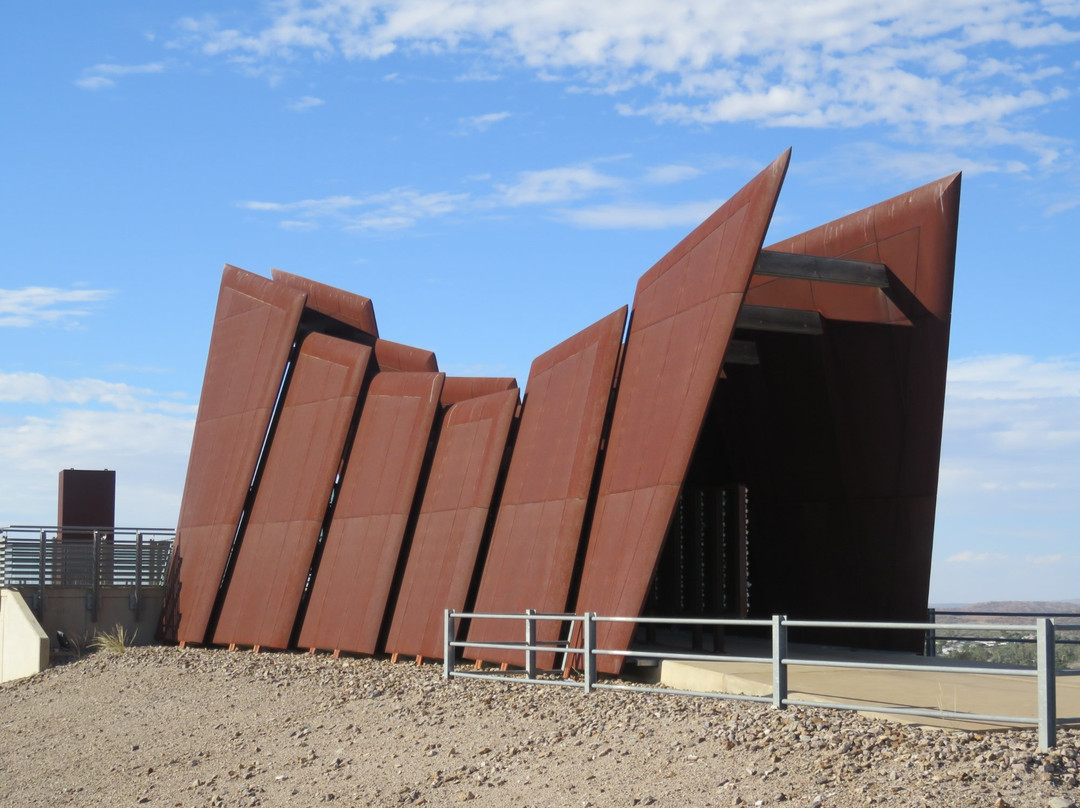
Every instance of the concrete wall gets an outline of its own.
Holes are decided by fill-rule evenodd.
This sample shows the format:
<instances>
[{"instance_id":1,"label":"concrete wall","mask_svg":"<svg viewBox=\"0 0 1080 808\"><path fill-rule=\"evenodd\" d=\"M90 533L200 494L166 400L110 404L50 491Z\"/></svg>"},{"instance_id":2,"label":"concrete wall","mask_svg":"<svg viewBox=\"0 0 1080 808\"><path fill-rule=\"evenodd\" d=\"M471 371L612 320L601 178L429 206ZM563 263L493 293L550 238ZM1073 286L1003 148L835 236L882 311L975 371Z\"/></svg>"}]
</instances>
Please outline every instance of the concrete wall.
<instances>
[{"instance_id":1,"label":"concrete wall","mask_svg":"<svg viewBox=\"0 0 1080 808\"><path fill-rule=\"evenodd\" d=\"M104 586L98 589L96 615L88 600L91 590L85 587L47 586L45 590L43 602L37 610L40 624L53 648L57 648L56 632L61 630L72 643L84 648L97 633L111 633L117 625L122 627L129 638L134 634L134 640L129 640L130 644L145 645L154 643L157 626L160 618L164 587L142 587L137 610L131 609L134 587ZM38 599L38 588L25 586L22 593L28 602L33 603Z\"/></svg>"},{"instance_id":2,"label":"concrete wall","mask_svg":"<svg viewBox=\"0 0 1080 808\"><path fill-rule=\"evenodd\" d=\"M15 590L1 589L0 594L0 683L37 673L49 666L49 639L20 594Z\"/></svg>"}]
</instances>

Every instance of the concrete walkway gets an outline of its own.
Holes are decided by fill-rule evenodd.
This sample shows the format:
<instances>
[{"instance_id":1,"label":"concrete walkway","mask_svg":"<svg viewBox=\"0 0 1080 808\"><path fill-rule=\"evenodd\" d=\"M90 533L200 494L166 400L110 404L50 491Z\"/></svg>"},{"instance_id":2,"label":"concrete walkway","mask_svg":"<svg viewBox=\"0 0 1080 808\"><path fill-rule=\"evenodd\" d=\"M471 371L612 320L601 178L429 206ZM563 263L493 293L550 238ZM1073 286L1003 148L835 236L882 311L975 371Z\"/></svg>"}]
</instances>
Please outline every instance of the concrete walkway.
<instances>
[{"instance_id":1,"label":"concrete walkway","mask_svg":"<svg viewBox=\"0 0 1080 808\"><path fill-rule=\"evenodd\" d=\"M998 666L964 661L952 663L958 666L987 668L988 675L969 673L873 670L789 665L788 698L810 701L867 705L860 712L900 722L973 730L1028 726L1020 724L917 717L874 712L874 706L909 707L1000 716L1037 717L1036 697L1037 683L1035 676L989 675ZM659 680L667 686L687 690L763 696L771 694L772 663L662 661ZM909 665L948 665L950 660L906 654L792 644L789 649L789 658L823 659ZM1057 681L1058 718L1080 717L1080 677L1058 676ZM732 655L766 657L771 653L769 642L729 638L725 652Z\"/></svg>"}]
</instances>

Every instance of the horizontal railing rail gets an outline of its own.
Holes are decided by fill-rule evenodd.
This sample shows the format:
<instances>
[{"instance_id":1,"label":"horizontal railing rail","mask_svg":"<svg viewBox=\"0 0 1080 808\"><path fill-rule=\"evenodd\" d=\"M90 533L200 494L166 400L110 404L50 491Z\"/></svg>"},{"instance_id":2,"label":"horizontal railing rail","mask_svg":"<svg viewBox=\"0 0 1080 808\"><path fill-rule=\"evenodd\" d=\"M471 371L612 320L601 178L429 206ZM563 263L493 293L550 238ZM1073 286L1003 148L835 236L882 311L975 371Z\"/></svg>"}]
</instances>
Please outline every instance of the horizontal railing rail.
<instances>
[{"instance_id":1,"label":"horizontal railing rail","mask_svg":"<svg viewBox=\"0 0 1080 808\"><path fill-rule=\"evenodd\" d=\"M74 586L95 589L104 586L144 587L164 585L175 533L173 529L81 526L41 526L15 525L0 528L0 585L39 588L58 586Z\"/></svg>"},{"instance_id":2,"label":"horizontal railing rail","mask_svg":"<svg viewBox=\"0 0 1080 808\"><path fill-rule=\"evenodd\" d=\"M1058 726L1080 722L1080 718L1058 717L1056 705L1056 676L1080 675L1080 671L1057 671L1055 663L1055 624L1050 617L1037 617L1033 624L1016 625L959 623L955 624L903 622L897 623L846 621L791 620L780 614L769 620L600 616L593 614L539 614L531 610L519 615L444 611L444 678L481 679L583 688L588 693L595 689L661 693L767 703L780 710L788 706L867 711L921 717L1036 726L1040 748L1049 749L1055 745ZM1036 679L1037 716L996 715L913 707L892 707L853 702L820 702L790 698L788 691L788 672L791 665L874 670L963 673L984 676L1016 676ZM788 652L789 628L903 630L960 629L973 632L1035 631L1036 659L1034 667L896 663L793 657ZM600 656L769 664L772 669L772 694L765 696L696 691L599 680L595 659ZM739 656L640 649L604 649L596 646L596 625L603 622L681 626L709 626L770 627L772 652L767 656ZM461 649L486 649L524 651L524 667L516 674L507 670L459 670L456 659ZM474 642L456 637L460 620L524 621L524 641ZM572 646L569 641L537 642L537 621L559 621L581 636L580 646ZM562 667L542 672L537 669L535 654L554 650L564 655ZM571 660L581 658L580 679L565 678Z\"/></svg>"},{"instance_id":3,"label":"horizontal railing rail","mask_svg":"<svg viewBox=\"0 0 1080 808\"><path fill-rule=\"evenodd\" d=\"M1002 630L1024 631L1033 632L1035 625L1034 621L1039 618L1054 619L1056 633L1080 631L1080 612L1042 612L962 610L951 610L932 608L927 610L928 622L933 625L925 631L925 652L927 656L938 656L938 645L946 643L982 643L985 638L978 636L959 635L952 633L942 636L938 634L938 630L955 631L968 631L973 624L967 623L957 623L949 624L936 622L939 617L1018 618L1031 619L1031 623L1017 627L998 626ZM1035 637L1011 637L998 641L1026 645L1037 643ZM1057 645L1080 645L1080 638L1066 638L1058 637L1055 641Z\"/></svg>"}]
</instances>

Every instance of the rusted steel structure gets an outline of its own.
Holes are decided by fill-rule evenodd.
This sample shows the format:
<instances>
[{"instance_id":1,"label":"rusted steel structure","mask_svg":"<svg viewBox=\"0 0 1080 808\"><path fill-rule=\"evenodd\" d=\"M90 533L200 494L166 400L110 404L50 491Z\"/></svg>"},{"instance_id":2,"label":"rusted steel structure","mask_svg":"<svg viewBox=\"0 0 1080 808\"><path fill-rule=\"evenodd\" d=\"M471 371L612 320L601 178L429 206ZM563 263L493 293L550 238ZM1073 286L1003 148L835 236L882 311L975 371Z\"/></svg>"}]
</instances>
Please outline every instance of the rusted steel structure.
<instances>
[{"instance_id":1,"label":"rusted steel structure","mask_svg":"<svg viewBox=\"0 0 1080 808\"><path fill-rule=\"evenodd\" d=\"M300 647L371 654L375 652L409 519L444 380L442 373L383 372L376 375L366 396L354 443L344 470L320 563L316 572L298 640Z\"/></svg>"},{"instance_id":2,"label":"rusted steel structure","mask_svg":"<svg viewBox=\"0 0 1080 808\"><path fill-rule=\"evenodd\" d=\"M788 167L787 152L776 159L640 278L630 314L616 311L536 359L521 403L514 379L444 378L431 351L381 339L370 299L275 269L271 280L225 267L178 531L162 634L170 640L438 657L442 652L442 609L724 616L772 614L821 619L903 620L920 618L928 593L960 186L957 174L763 249L763 241ZM633 624L601 624L601 647L629 649L635 637ZM520 665L521 653L487 648L472 657ZM329 351L350 369L334 376L309 354ZM469 629L469 641L505 642L478 622ZM624 658L603 655L601 669L618 673ZM558 640L558 623L543 623L546 641Z\"/></svg>"},{"instance_id":3,"label":"rusted steel structure","mask_svg":"<svg viewBox=\"0 0 1080 808\"><path fill-rule=\"evenodd\" d=\"M627 312L625 306L538 357L531 367L518 431L475 605L478 612L495 613L522 612L529 607L543 613L559 613L566 608L597 456ZM470 629L469 640L476 642L498 642L500 626L479 621ZM481 656L488 661L524 665L524 653L502 649L484 649ZM537 638L543 643L558 640L558 623L542 622ZM553 654L540 654L539 665L552 667Z\"/></svg>"}]
</instances>

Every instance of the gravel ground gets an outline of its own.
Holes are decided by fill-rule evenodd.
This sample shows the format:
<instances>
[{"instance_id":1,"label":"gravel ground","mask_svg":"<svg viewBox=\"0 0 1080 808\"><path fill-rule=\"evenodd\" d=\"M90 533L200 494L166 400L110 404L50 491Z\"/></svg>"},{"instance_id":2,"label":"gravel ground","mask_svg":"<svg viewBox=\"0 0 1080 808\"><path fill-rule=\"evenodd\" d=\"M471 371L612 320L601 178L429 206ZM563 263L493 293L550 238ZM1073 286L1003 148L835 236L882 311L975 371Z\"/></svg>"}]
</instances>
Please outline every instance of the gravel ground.
<instances>
[{"instance_id":1,"label":"gravel ground","mask_svg":"<svg viewBox=\"0 0 1080 808\"><path fill-rule=\"evenodd\" d=\"M644 694L602 692L458 680L446 684L437 665L392 664L386 659L333 659L329 656L150 647L113 655L98 653L0 688L0 806L306 806L332 802L346 806L453 805L533 807L680 806L1003 806L1064 808L1080 797L1077 787L1080 732L1061 732L1058 750L1039 754L1033 732L964 733L899 725L843 712L805 709L773 710L764 705Z\"/></svg>"}]
</instances>

